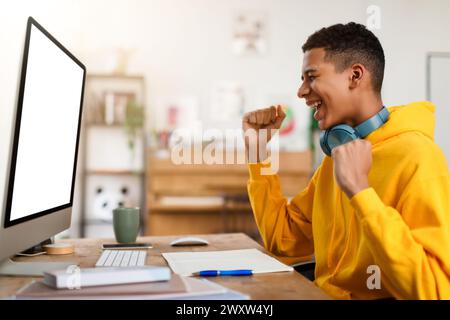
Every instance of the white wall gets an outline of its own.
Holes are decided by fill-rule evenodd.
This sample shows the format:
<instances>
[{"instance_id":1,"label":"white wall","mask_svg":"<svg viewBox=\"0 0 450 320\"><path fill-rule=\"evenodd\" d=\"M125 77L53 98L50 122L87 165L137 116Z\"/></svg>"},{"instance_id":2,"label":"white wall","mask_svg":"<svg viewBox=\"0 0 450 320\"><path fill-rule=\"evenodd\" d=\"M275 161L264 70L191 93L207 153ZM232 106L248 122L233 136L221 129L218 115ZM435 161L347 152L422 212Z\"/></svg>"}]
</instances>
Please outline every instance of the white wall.
<instances>
[{"instance_id":1,"label":"white wall","mask_svg":"<svg viewBox=\"0 0 450 320\"><path fill-rule=\"evenodd\" d=\"M145 74L147 81L147 95L148 117L152 125L158 124L163 114L157 107L159 99L166 97L185 96L195 96L199 98L202 113L206 116L212 85L219 81L228 80L241 82L246 92L246 108L251 109L278 102L271 100L271 96L286 96L303 111L304 119L300 125L305 133L309 114L303 103L295 99L300 79L301 47L307 36L321 27L335 23L353 21L365 23L367 18L366 8L370 5L379 5L381 9L381 29L375 31L384 46L387 61L383 93L385 105L398 104L425 99L425 53L429 51L450 51L450 0L349 0L345 1L255 0L93 0L24 0L14 1L0 0L0 93L0 202L3 202L5 174L13 111L16 106L16 94L27 16L31 14L86 63L90 72L104 71L113 48L134 48L135 52L129 66L129 73ZM267 14L269 31L268 35L269 51L266 55L258 57L236 57L231 52L232 18L234 13L242 10L255 11ZM306 133L302 140L302 147L307 147Z\"/></svg>"},{"instance_id":2,"label":"white wall","mask_svg":"<svg viewBox=\"0 0 450 320\"><path fill-rule=\"evenodd\" d=\"M432 51L450 52L450 1L442 0L425 1L421 0L383 0L381 1L365 1L369 3L379 4L382 10L382 29L376 32L384 48L386 60L385 80L383 86L383 92L384 100L387 105L397 104L426 99L426 53ZM436 106L441 108L450 106Z\"/></svg>"},{"instance_id":3,"label":"white wall","mask_svg":"<svg viewBox=\"0 0 450 320\"><path fill-rule=\"evenodd\" d=\"M225 1L192 0L188 1L171 0L132 1L114 0L91 1L87 0L83 2L83 46L86 50L85 60L91 72L103 68L102 63L97 63L99 59L98 52L104 52L109 48L125 47L137 49L130 67L130 72L145 73L148 83L148 105L152 108L148 117L154 126L161 122L162 112L156 109L160 98L175 96L195 96L199 98L204 120L207 119L209 100L212 86L219 81L237 81L243 85L246 93L246 107L250 109L266 106L271 96L288 96L292 104L304 106L295 98L300 79L301 57L301 45L306 36L323 25L364 17L365 7L357 4L351 7L334 6L333 10L327 10L328 4L318 1L312 4L300 1L237 0ZM269 53L260 57L238 57L231 53L232 23L233 15L241 10L267 13L269 29L268 37ZM302 109L307 120L307 108ZM303 147L307 147L306 138ZM238 125L241 119L236 119Z\"/></svg>"},{"instance_id":4,"label":"white wall","mask_svg":"<svg viewBox=\"0 0 450 320\"><path fill-rule=\"evenodd\" d=\"M438 118L443 120L436 123L435 132L435 140L441 147L448 161L450 158L450 143L448 125L448 121L450 118L450 99L450 93L449 89L450 81L450 53L446 54L433 54L430 59L429 65L430 69L429 80L430 89L429 94L430 99L439 105L448 107L446 108L439 108L435 111Z\"/></svg>"},{"instance_id":5,"label":"white wall","mask_svg":"<svg viewBox=\"0 0 450 320\"><path fill-rule=\"evenodd\" d=\"M390 105L425 99L425 54L429 51L450 51L450 1L442 0L349 0L345 1L253 0L212 1L208 0L82 0L82 27L81 32L83 57L91 71L104 69L107 52L120 47L136 49L129 67L131 73L144 73L147 79L148 91L148 122L154 126L162 121L163 113L158 104L160 98L178 96L195 96L199 98L204 121L208 118L208 107L212 85L220 81L238 81L244 86L246 94L246 108L251 109L265 106L269 103L277 103L270 98L278 96L289 97L289 102L303 110L305 121L299 125L306 129L308 116L304 104L296 99L296 93L300 78L301 58L301 46L309 34L323 26L339 22L355 21L366 24L367 16L366 10L369 5L378 5L381 10L381 30L374 30L384 46L387 61L383 93L385 105ZM269 29L269 53L260 57L239 57L232 55L230 47L233 14L241 10L267 13ZM306 148L307 143L305 138L302 146Z\"/></svg>"}]
</instances>

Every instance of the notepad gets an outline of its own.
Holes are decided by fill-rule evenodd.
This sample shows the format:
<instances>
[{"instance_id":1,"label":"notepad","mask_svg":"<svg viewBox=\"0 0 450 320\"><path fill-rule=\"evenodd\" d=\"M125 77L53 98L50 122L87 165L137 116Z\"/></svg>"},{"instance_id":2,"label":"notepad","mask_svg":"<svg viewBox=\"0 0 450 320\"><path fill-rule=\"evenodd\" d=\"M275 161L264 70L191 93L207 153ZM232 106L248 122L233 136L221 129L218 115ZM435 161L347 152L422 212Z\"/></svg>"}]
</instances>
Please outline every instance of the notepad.
<instances>
[{"instance_id":1,"label":"notepad","mask_svg":"<svg viewBox=\"0 0 450 320\"><path fill-rule=\"evenodd\" d=\"M201 270L224 270L251 269L254 274L259 273L282 272L293 271L293 268L280 262L276 259L256 249L243 249L239 250L215 251L191 252L181 252L161 253L174 273L184 276L189 276Z\"/></svg>"}]
</instances>

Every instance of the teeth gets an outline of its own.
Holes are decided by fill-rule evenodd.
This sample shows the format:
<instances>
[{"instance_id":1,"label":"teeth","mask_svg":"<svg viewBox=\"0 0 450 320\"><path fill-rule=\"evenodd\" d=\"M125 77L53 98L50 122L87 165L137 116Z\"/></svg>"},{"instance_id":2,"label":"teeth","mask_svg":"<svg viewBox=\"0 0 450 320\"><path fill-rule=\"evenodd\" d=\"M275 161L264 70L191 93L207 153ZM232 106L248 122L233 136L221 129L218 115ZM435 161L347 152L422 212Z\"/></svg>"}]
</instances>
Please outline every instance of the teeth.
<instances>
[{"instance_id":1,"label":"teeth","mask_svg":"<svg viewBox=\"0 0 450 320\"><path fill-rule=\"evenodd\" d=\"M321 101L318 101L314 103L313 106L315 108L319 107L322 103Z\"/></svg>"}]
</instances>

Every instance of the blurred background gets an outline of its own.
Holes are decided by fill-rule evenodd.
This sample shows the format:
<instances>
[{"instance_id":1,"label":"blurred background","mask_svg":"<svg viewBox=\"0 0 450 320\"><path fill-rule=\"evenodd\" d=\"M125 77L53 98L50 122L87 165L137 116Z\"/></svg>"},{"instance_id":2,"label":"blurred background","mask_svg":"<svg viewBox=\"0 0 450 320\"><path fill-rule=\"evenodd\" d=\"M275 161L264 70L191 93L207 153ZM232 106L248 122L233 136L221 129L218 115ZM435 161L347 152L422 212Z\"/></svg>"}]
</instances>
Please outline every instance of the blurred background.
<instances>
[{"instance_id":1,"label":"blurred background","mask_svg":"<svg viewBox=\"0 0 450 320\"><path fill-rule=\"evenodd\" d=\"M382 92L384 103L388 106L428 99L437 104L436 140L450 158L450 129L445 127L450 117L450 1L444 0L347 0L343 1L263 0L25 0L10 1L0 0L0 93L1 112L0 123L0 181L5 181L7 156L15 108L27 17L32 16L87 66L88 73L86 86L81 147L79 157L72 227L62 237L113 237L111 210L118 206L140 206L142 215L142 234L153 235L231 232L242 232L259 239L246 194L247 167L235 159L231 164L205 163L175 165L171 159L174 130L185 129L187 138L210 129L234 132L234 144L226 144L223 137L200 137L199 146L224 150L223 161L242 155L242 143L239 131L243 112L276 104L284 104L287 116L280 132L280 174L283 190L288 198L300 193L323 156L317 148L317 128L306 105L295 96L300 83L302 59L301 46L309 35L324 26L353 21L364 24L378 36L385 50L386 61L385 78ZM186 148L195 145L195 138L182 142ZM0 193L3 198L4 191L2 183Z\"/></svg>"}]
</instances>

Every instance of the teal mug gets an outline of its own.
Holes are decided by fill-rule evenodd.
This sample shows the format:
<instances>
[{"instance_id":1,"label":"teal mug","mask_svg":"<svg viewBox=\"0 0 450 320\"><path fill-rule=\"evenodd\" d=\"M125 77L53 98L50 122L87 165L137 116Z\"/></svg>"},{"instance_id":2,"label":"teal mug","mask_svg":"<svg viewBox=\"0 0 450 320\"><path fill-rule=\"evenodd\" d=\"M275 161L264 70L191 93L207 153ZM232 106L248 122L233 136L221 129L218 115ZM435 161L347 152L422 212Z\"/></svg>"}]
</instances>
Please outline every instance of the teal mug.
<instances>
[{"instance_id":1,"label":"teal mug","mask_svg":"<svg viewBox=\"0 0 450 320\"><path fill-rule=\"evenodd\" d=\"M120 207L113 210L113 222L114 232L116 239L117 243L132 243L136 242L137 236L139 232L140 220L140 208L136 207L132 208Z\"/></svg>"}]
</instances>

